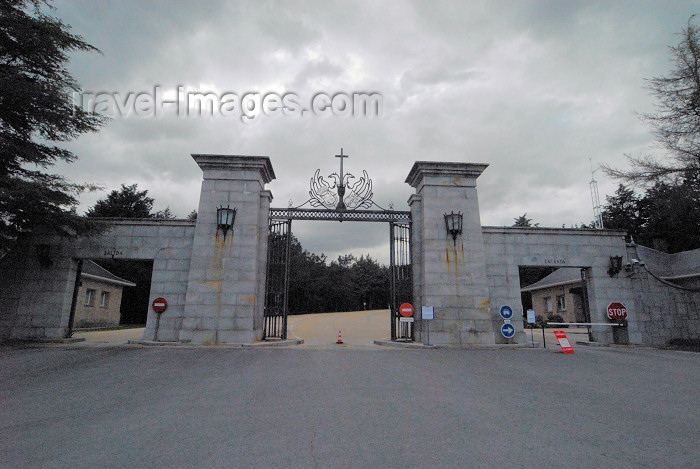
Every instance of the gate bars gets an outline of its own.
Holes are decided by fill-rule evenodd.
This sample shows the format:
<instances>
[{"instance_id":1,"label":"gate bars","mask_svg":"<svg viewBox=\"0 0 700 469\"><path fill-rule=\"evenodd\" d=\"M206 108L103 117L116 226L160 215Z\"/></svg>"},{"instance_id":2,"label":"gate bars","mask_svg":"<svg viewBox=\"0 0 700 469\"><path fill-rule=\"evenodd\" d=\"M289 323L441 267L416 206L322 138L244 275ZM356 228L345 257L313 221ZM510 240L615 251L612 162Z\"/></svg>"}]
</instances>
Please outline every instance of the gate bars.
<instances>
[{"instance_id":1,"label":"gate bars","mask_svg":"<svg viewBox=\"0 0 700 469\"><path fill-rule=\"evenodd\" d=\"M399 311L401 303L412 303L412 276L410 238L411 224L390 222L390 260L391 330L391 340L398 340L411 341L415 339L414 322L400 322L401 315Z\"/></svg>"},{"instance_id":2,"label":"gate bars","mask_svg":"<svg viewBox=\"0 0 700 469\"><path fill-rule=\"evenodd\" d=\"M287 339L287 324L289 273L289 264L291 236L291 220L279 221L271 220L269 226L267 271L266 280L263 339Z\"/></svg>"},{"instance_id":3,"label":"gate bars","mask_svg":"<svg viewBox=\"0 0 700 469\"><path fill-rule=\"evenodd\" d=\"M414 323L400 322L399 306L403 303L411 303L413 294L410 240L411 228L410 212L400 211L346 211L315 209L292 209L270 208L265 299L263 339L287 339L287 331L290 251L291 237L291 224L294 219L308 220L388 222L390 229L390 281L391 339L409 341L415 339Z\"/></svg>"}]
</instances>

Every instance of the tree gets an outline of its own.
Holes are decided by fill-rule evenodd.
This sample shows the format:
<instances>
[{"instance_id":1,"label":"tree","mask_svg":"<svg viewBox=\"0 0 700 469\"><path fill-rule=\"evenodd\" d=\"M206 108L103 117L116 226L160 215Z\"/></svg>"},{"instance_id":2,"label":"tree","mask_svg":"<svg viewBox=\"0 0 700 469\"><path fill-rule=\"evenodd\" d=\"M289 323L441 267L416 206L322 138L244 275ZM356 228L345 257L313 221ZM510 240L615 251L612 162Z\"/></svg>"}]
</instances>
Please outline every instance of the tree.
<instances>
[{"instance_id":1,"label":"tree","mask_svg":"<svg viewBox=\"0 0 700 469\"><path fill-rule=\"evenodd\" d=\"M607 197L607 203L603 211L604 227L609 228L626 230L637 243L672 253L691 249L700 248L700 173L671 183L660 181L650 188L641 196L622 184L618 188L615 195Z\"/></svg>"},{"instance_id":2,"label":"tree","mask_svg":"<svg viewBox=\"0 0 700 469\"><path fill-rule=\"evenodd\" d=\"M389 301L389 283L390 279L389 270L386 266L382 266L368 255L358 258L350 269L350 278L353 291L352 299L354 300L351 306L351 310L370 309L378 309L385 308Z\"/></svg>"},{"instance_id":3,"label":"tree","mask_svg":"<svg viewBox=\"0 0 700 469\"><path fill-rule=\"evenodd\" d=\"M641 118L651 126L660 145L670 157L670 161L660 161L653 156L647 155L636 157L626 155L633 168L627 171L604 166L604 170L613 177L633 183L647 184L656 182L661 178L667 181L680 174L700 174L700 29L693 24L694 14L681 33L681 39L678 45L670 47L671 57L675 68L666 76L653 78L648 81L651 94L657 98L657 112L642 114Z\"/></svg>"},{"instance_id":4,"label":"tree","mask_svg":"<svg viewBox=\"0 0 700 469\"><path fill-rule=\"evenodd\" d=\"M155 200L147 196L148 190L138 191L136 183L129 186L122 184L120 191L114 190L104 199L98 200L93 207L86 212L86 217L108 217L131 218L152 218L151 210Z\"/></svg>"},{"instance_id":5,"label":"tree","mask_svg":"<svg viewBox=\"0 0 700 469\"><path fill-rule=\"evenodd\" d=\"M172 212L168 205L164 210L156 212L157 213L153 214L153 218L164 219L175 219L176 217Z\"/></svg>"},{"instance_id":6,"label":"tree","mask_svg":"<svg viewBox=\"0 0 700 469\"><path fill-rule=\"evenodd\" d=\"M671 253L693 249L700 248L700 174L696 174L691 178L686 178L679 182L673 183L658 182L646 192L645 196L640 201L640 210L644 223L640 234L641 240L646 245Z\"/></svg>"},{"instance_id":7,"label":"tree","mask_svg":"<svg viewBox=\"0 0 700 469\"><path fill-rule=\"evenodd\" d=\"M79 36L70 33L70 26L42 12L42 7L52 8L47 1L31 0L7 0L0 3L0 117L0 258L10 250L19 235L43 227L59 235L69 236L94 233L101 229L100 225L77 215L78 196L83 190L95 189L92 185L71 183L61 176L42 171L59 160L71 162L78 158L75 154L56 144L72 140L85 132L97 132L106 120L97 114L84 111L72 102L72 92L79 91L79 86L66 68L69 53L75 51L100 52Z\"/></svg>"},{"instance_id":8,"label":"tree","mask_svg":"<svg viewBox=\"0 0 700 469\"><path fill-rule=\"evenodd\" d=\"M516 218L514 218L514 222L513 227L538 227L539 223L534 224L533 226L532 222L531 224L532 220L531 218L527 218L527 213L524 213L524 214Z\"/></svg>"},{"instance_id":9,"label":"tree","mask_svg":"<svg viewBox=\"0 0 700 469\"><path fill-rule=\"evenodd\" d=\"M187 215L187 219L192 221L196 221L198 215L196 210L194 210Z\"/></svg>"},{"instance_id":10,"label":"tree","mask_svg":"<svg viewBox=\"0 0 700 469\"><path fill-rule=\"evenodd\" d=\"M606 196L607 201L602 214L604 228L613 229L625 230L636 239L640 237L641 229L644 223L640 210L640 197L636 195L634 191L623 184L620 184L614 196Z\"/></svg>"}]
</instances>

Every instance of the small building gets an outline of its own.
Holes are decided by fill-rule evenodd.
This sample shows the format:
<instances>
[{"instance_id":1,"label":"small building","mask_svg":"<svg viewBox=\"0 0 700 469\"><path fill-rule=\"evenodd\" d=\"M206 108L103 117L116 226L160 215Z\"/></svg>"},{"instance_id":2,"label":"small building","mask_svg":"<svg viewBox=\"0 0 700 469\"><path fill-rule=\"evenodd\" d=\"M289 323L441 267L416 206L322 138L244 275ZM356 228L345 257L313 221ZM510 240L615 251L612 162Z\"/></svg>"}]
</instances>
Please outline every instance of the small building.
<instances>
[{"instance_id":1,"label":"small building","mask_svg":"<svg viewBox=\"0 0 700 469\"><path fill-rule=\"evenodd\" d=\"M136 286L136 284L113 274L91 260L87 260L83 264L81 275L81 283L77 300L74 323L75 327L103 327L120 325L120 311L123 288Z\"/></svg>"},{"instance_id":2,"label":"small building","mask_svg":"<svg viewBox=\"0 0 700 469\"><path fill-rule=\"evenodd\" d=\"M562 316L563 322L586 322L583 300L583 290L580 269L570 268L560 268L535 283L521 289L522 292L527 292L531 294L533 308L536 314L546 320L551 319L556 315Z\"/></svg>"}]
</instances>

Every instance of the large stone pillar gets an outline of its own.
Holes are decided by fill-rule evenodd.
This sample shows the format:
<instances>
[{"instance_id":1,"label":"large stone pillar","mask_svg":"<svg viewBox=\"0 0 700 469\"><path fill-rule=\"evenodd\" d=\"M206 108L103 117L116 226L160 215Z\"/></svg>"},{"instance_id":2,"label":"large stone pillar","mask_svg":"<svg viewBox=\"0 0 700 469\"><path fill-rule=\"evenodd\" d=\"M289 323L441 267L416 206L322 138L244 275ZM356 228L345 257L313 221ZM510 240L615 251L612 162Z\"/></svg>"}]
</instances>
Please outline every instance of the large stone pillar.
<instances>
[{"instance_id":1,"label":"large stone pillar","mask_svg":"<svg viewBox=\"0 0 700 469\"><path fill-rule=\"evenodd\" d=\"M217 155L195 154L191 155L203 171L203 178L189 274L184 317L179 337L181 342L204 343L249 343L262 338L262 316L264 303L265 255L267 244L269 205L272 195L264 186L275 178L269 158L261 156ZM237 208L234 227L225 234L217 228L217 210L219 206Z\"/></svg>"},{"instance_id":2,"label":"large stone pillar","mask_svg":"<svg viewBox=\"0 0 700 469\"><path fill-rule=\"evenodd\" d=\"M434 306L434 319L430 323L430 343L435 344L455 345L472 344L494 344L495 340L492 311L490 307L484 248L477 196L476 179L488 165L471 163L433 162L415 162L406 180L417 192L408 200L412 213L414 299L418 320L422 306ZM444 213L461 212L463 216L463 232L454 240L446 230ZM416 339L426 341L419 328Z\"/></svg>"}]
</instances>

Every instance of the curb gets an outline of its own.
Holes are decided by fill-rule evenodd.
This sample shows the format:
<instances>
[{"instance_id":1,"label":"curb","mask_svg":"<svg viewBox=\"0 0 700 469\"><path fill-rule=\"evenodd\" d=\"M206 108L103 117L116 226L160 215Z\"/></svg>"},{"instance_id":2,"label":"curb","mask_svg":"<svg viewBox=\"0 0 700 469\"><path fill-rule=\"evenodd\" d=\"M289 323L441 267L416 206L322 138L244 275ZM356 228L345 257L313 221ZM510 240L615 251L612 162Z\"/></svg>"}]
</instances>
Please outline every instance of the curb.
<instances>
[{"instance_id":1,"label":"curb","mask_svg":"<svg viewBox=\"0 0 700 469\"><path fill-rule=\"evenodd\" d=\"M426 345L422 343L418 342L397 342L386 339L387 340L375 340L374 343L375 345L399 348L425 349L437 348L433 345Z\"/></svg>"},{"instance_id":2,"label":"curb","mask_svg":"<svg viewBox=\"0 0 700 469\"><path fill-rule=\"evenodd\" d=\"M287 339L283 340L278 340L257 342L241 345L244 347L254 348L265 347L273 347L295 345L300 345L304 343L304 339Z\"/></svg>"},{"instance_id":3,"label":"curb","mask_svg":"<svg viewBox=\"0 0 700 469\"><path fill-rule=\"evenodd\" d=\"M134 339L127 342L129 344L134 345L157 346L174 346L181 347L204 348L255 348L274 347L294 345L304 344L303 339L294 339L278 340L266 342L256 342L248 344L219 343L217 344L194 344L187 342L166 342L146 340Z\"/></svg>"},{"instance_id":4,"label":"curb","mask_svg":"<svg viewBox=\"0 0 700 469\"><path fill-rule=\"evenodd\" d=\"M428 345L418 342L396 342L386 339L388 340L375 340L374 343L376 345L399 348L430 349L453 349L476 350L483 350L518 349L530 349L537 348L539 347L534 347L529 344L486 344L482 345L476 344L452 345L440 344L442 345L436 345L432 344Z\"/></svg>"},{"instance_id":5,"label":"curb","mask_svg":"<svg viewBox=\"0 0 700 469\"><path fill-rule=\"evenodd\" d=\"M39 338L16 340L8 340L2 344L9 345L14 345L37 344L69 344L83 342L87 339L84 338Z\"/></svg>"},{"instance_id":6,"label":"curb","mask_svg":"<svg viewBox=\"0 0 700 469\"><path fill-rule=\"evenodd\" d=\"M576 344L579 345L593 347L608 347L611 345L602 343L587 341L576 341Z\"/></svg>"}]
</instances>

